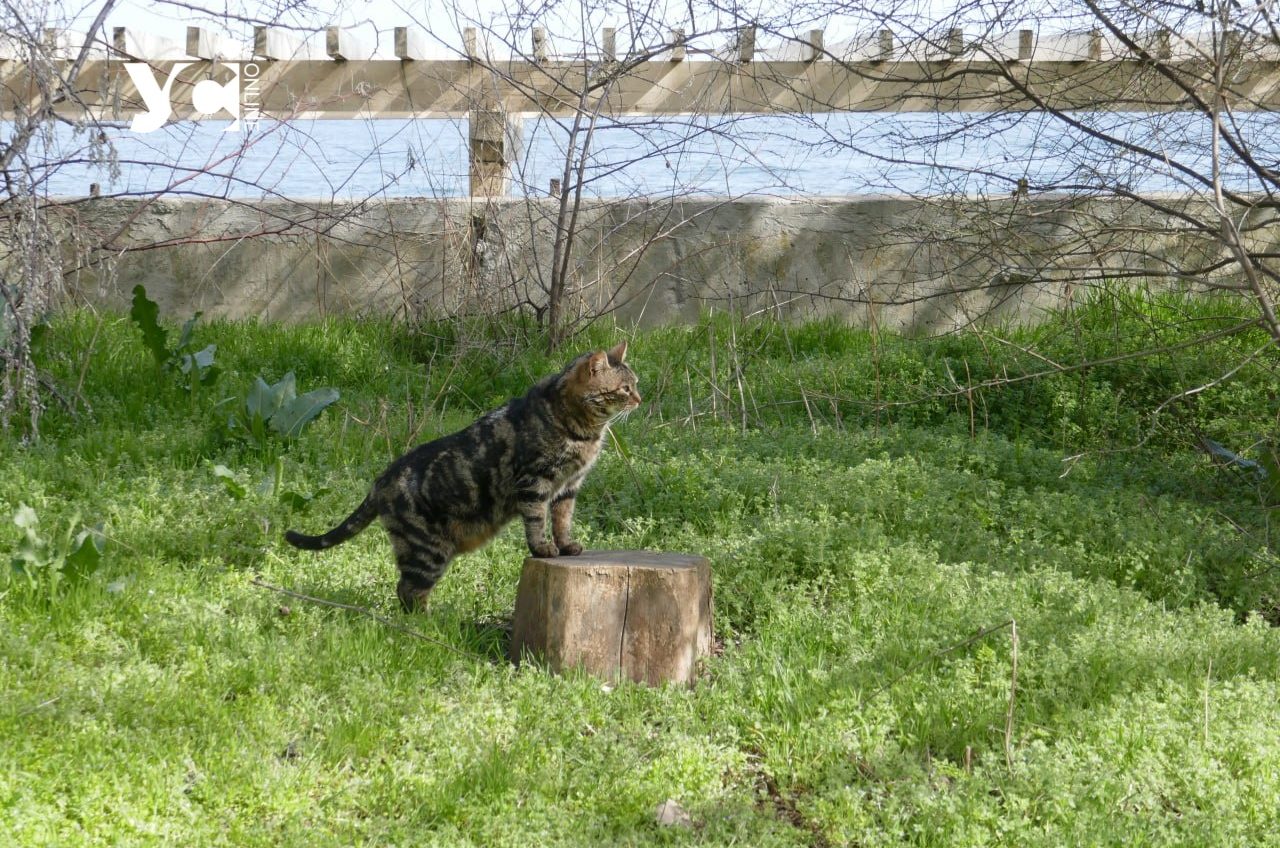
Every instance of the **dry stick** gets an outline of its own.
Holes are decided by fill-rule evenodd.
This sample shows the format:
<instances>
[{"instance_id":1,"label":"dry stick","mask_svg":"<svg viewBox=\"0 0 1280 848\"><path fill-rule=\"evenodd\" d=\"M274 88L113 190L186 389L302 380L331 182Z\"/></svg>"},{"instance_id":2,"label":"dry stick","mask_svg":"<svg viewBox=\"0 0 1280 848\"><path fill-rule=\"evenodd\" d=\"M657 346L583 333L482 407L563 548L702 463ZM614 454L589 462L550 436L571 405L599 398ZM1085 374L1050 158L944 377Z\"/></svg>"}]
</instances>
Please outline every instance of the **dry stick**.
<instances>
[{"instance_id":1,"label":"dry stick","mask_svg":"<svg viewBox=\"0 0 1280 848\"><path fill-rule=\"evenodd\" d=\"M1219 154L1220 116L1216 109L1213 118L1213 138L1211 147L1213 160L1214 182L1214 206L1220 218L1222 239L1244 273L1249 288L1252 292L1262 315L1264 325L1275 344L1280 346L1280 321L1277 317L1275 306L1265 285L1258 276L1254 258L1243 245L1237 226L1226 211L1219 169ZM1221 98L1221 91L1215 94Z\"/></svg>"},{"instance_id":2,"label":"dry stick","mask_svg":"<svg viewBox=\"0 0 1280 848\"><path fill-rule=\"evenodd\" d=\"M717 400L716 395L719 390L716 381L716 357L715 342L714 311L711 312L708 327L709 337L710 381L712 390L711 399L713 419L718 420Z\"/></svg>"},{"instance_id":3,"label":"dry stick","mask_svg":"<svg viewBox=\"0 0 1280 848\"><path fill-rule=\"evenodd\" d=\"M944 359L944 366L953 386L957 389L957 391L964 394L969 398L969 403L971 412L970 416L972 420L972 386L961 386L953 372L950 363ZM965 363L968 372L968 362L966 358Z\"/></svg>"},{"instance_id":4,"label":"dry stick","mask_svg":"<svg viewBox=\"0 0 1280 848\"><path fill-rule=\"evenodd\" d=\"M414 629L400 624L365 607L338 602L307 595L288 589L267 583L257 578L250 578L249 583L291 597L320 605L363 614L387 626L467 658L488 661L484 656L458 648L443 641L428 636Z\"/></svg>"},{"instance_id":5,"label":"dry stick","mask_svg":"<svg viewBox=\"0 0 1280 848\"><path fill-rule=\"evenodd\" d=\"M976 435L975 428L975 412L971 373L967 357L965 360L967 389L966 393L968 402L969 414L969 428L971 440L975 439Z\"/></svg>"},{"instance_id":6,"label":"dry stick","mask_svg":"<svg viewBox=\"0 0 1280 848\"><path fill-rule=\"evenodd\" d=\"M978 329L974 331L983 342L985 348L985 340L988 338L996 342L1013 348L1024 354L1039 360L1055 369L1062 369L1066 367L1046 356L1039 353L1032 349L1003 338L997 335Z\"/></svg>"},{"instance_id":7,"label":"dry stick","mask_svg":"<svg viewBox=\"0 0 1280 848\"><path fill-rule=\"evenodd\" d=\"M17 714L17 718L23 718L44 708L52 705L60 700L61 696L55 696L44 701L26 708Z\"/></svg>"},{"instance_id":8,"label":"dry stick","mask_svg":"<svg viewBox=\"0 0 1280 848\"><path fill-rule=\"evenodd\" d=\"M687 387L689 404L689 420L695 433L696 433L696 417L692 392L691 381L687 364L685 370L686 383Z\"/></svg>"},{"instance_id":9,"label":"dry stick","mask_svg":"<svg viewBox=\"0 0 1280 848\"><path fill-rule=\"evenodd\" d=\"M621 444L613 430L612 426L605 428L611 439L618 454L622 457L637 492L643 501L643 489L628 454Z\"/></svg>"},{"instance_id":10,"label":"dry stick","mask_svg":"<svg viewBox=\"0 0 1280 848\"><path fill-rule=\"evenodd\" d=\"M1008 769L1013 772L1013 758L1012 745L1013 727L1017 681L1019 639L1015 620L1011 619L1009 623L1011 628L1011 680L1004 732L1004 750Z\"/></svg>"},{"instance_id":11,"label":"dry stick","mask_svg":"<svg viewBox=\"0 0 1280 848\"><path fill-rule=\"evenodd\" d=\"M818 435L818 429L811 406L809 402L806 390L801 382L797 379L797 385L800 390L801 396L811 427L812 435L816 438Z\"/></svg>"},{"instance_id":12,"label":"dry stick","mask_svg":"<svg viewBox=\"0 0 1280 848\"><path fill-rule=\"evenodd\" d=\"M1275 343L1269 340L1268 343L1255 350L1225 373L1201 385L1177 393L1163 401L1151 414L1154 427L1154 419L1167 407L1177 401L1197 394L1219 385L1229 379L1259 356L1273 349Z\"/></svg>"},{"instance_id":13,"label":"dry stick","mask_svg":"<svg viewBox=\"0 0 1280 848\"><path fill-rule=\"evenodd\" d=\"M1009 385L1037 379L1057 374L1067 374L1146 357L1158 353L1168 353L1205 344L1212 341L1237 334L1247 329L1264 324L1264 319L1259 317L1246 320L1221 330L1210 332L1193 339L1181 341L1170 345L1146 348L1136 351L1108 356L1059 368L1052 368L1011 376L1006 373L1004 377L987 379L968 387L962 387L907 401L888 401L875 405L876 410L914 405L925 399L937 399L955 397L963 394L969 389L999 388ZM857 400L845 398L853 403Z\"/></svg>"},{"instance_id":14,"label":"dry stick","mask_svg":"<svg viewBox=\"0 0 1280 848\"><path fill-rule=\"evenodd\" d=\"M873 374L875 424L874 432L877 439L880 433L881 415L883 409L882 398L882 388L880 362L879 329L873 304L867 303L867 310L870 338Z\"/></svg>"},{"instance_id":15,"label":"dry stick","mask_svg":"<svg viewBox=\"0 0 1280 848\"><path fill-rule=\"evenodd\" d=\"M741 414L741 430L745 434L747 427L747 410L745 393L743 387L741 364L738 355L735 324L731 321L730 328L731 332L730 343L730 348L732 356L732 366L738 389Z\"/></svg>"},{"instance_id":16,"label":"dry stick","mask_svg":"<svg viewBox=\"0 0 1280 848\"><path fill-rule=\"evenodd\" d=\"M577 165L577 176L571 205L568 191L573 165L573 156L577 151L577 139L585 112L590 88L584 88L580 93L573 128L570 135L562 184L564 188L556 224L556 239L553 249L552 277L548 294L548 316L549 346L552 350L560 343L563 332L563 301L582 201L588 155L598 121L618 74L610 74L602 85L594 109L589 117Z\"/></svg>"},{"instance_id":17,"label":"dry stick","mask_svg":"<svg viewBox=\"0 0 1280 848\"><path fill-rule=\"evenodd\" d=\"M91 357L95 350L99 335L105 319L97 310L92 310L98 319L85 354L74 394L81 398L86 408L90 408L88 402L84 401L83 388L86 379Z\"/></svg>"},{"instance_id":18,"label":"dry stick","mask_svg":"<svg viewBox=\"0 0 1280 848\"><path fill-rule=\"evenodd\" d=\"M1212 658L1209 658L1206 676L1204 694L1203 737L1204 748L1208 749L1210 744L1210 691L1212 676Z\"/></svg>"},{"instance_id":19,"label":"dry stick","mask_svg":"<svg viewBox=\"0 0 1280 848\"><path fill-rule=\"evenodd\" d=\"M1015 620L1011 619L1004 622L980 630L971 637L928 655L916 661L887 683L870 692L872 697L886 691L926 663L944 656L950 653L975 643L986 637L1007 627L1015 626Z\"/></svg>"}]
</instances>

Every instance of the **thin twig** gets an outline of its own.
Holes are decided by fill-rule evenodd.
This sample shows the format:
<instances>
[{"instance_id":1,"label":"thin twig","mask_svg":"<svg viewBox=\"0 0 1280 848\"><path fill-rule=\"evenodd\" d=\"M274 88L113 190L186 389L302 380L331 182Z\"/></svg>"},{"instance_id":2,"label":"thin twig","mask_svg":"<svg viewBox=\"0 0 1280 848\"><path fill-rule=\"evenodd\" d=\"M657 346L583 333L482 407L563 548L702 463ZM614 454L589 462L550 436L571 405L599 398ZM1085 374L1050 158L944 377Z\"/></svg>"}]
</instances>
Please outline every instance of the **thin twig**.
<instances>
[{"instance_id":1,"label":"thin twig","mask_svg":"<svg viewBox=\"0 0 1280 848\"><path fill-rule=\"evenodd\" d=\"M1201 385L1179 392L1163 401L1150 415L1153 419L1170 405L1179 400L1190 397L1214 387L1228 380L1262 354L1275 349L1275 343L1270 341L1251 353L1225 373Z\"/></svg>"},{"instance_id":2,"label":"thin twig","mask_svg":"<svg viewBox=\"0 0 1280 848\"><path fill-rule=\"evenodd\" d=\"M294 598L329 607L355 612L371 618L391 628L412 636L467 658L488 661L485 656L458 648L443 641L428 636L414 629L398 623L367 608L356 605L342 603L304 594L268 583L256 578L250 578L249 583Z\"/></svg>"},{"instance_id":3,"label":"thin twig","mask_svg":"<svg viewBox=\"0 0 1280 848\"><path fill-rule=\"evenodd\" d=\"M1019 639L1015 620L1011 619L1009 623L1011 628L1011 678L1004 732L1004 750L1008 769L1013 772L1013 753L1012 749L1013 727L1017 685Z\"/></svg>"},{"instance_id":4,"label":"thin twig","mask_svg":"<svg viewBox=\"0 0 1280 848\"><path fill-rule=\"evenodd\" d=\"M711 398L712 418L718 420L717 395L720 391L716 383L717 369L715 342L714 312L708 318L709 352L710 384L712 391Z\"/></svg>"},{"instance_id":5,"label":"thin twig","mask_svg":"<svg viewBox=\"0 0 1280 848\"><path fill-rule=\"evenodd\" d=\"M85 352L74 394L81 399L87 410L89 405L83 394L83 390L91 359L95 351L96 345L105 319L98 310L90 308L97 319L92 336Z\"/></svg>"},{"instance_id":6,"label":"thin twig","mask_svg":"<svg viewBox=\"0 0 1280 848\"><path fill-rule=\"evenodd\" d=\"M621 456L626 466L631 477L637 493L643 501L643 489L640 481L635 471L629 456L614 432L612 426L606 428L606 432L608 433L618 455Z\"/></svg>"},{"instance_id":7,"label":"thin twig","mask_svg":"<svg viewBox=\"0 0 1280 848\"><path fill-rule=\"evenodd\" d=\"M731 324L730 350L732 355L732 364L739 395L739 402L741 414L741 430L745 434L748 424L746 401L742 377L742 369L737 345L735 325Z\"/></svg>"},{"instance_id":8,"label":"thin twig","mask_svg":"<svg viewBox=\"0 0 1280 848\"><path fill-rule=\"evenodd\" d=\"M1210 658L1208 664L1205 681L1204 696L1203 723L1203 744L1207 751L1210 745L1210 690L1212 682L1212 658Z\"/></svg>"},{"instance_id":9,"label":"thin twig","mask_svg":"<svg viewBox=\"0 0 1280 848\"><path fill-rule=\"evenodd\" d=\"M23 718L55 703L60 700L61 696L55 696L42 702L29 707L18 713L18 718Z\"/></svg>"},{"instance_id":10,"label":"thin twig","mask_svg":"<svg viewBox=\"0 0 1280 848\"><path fill-rule=\"evenodd\" d=\"M973 644L990 635L1007 627L1015 626L1014 620L1010 619L1005 622L982 629L969 638L930 654L914 662L889 682L880 686L871 693L874 696L888 690L923 665L950 653Z\"/></svg>"}]
</instances>

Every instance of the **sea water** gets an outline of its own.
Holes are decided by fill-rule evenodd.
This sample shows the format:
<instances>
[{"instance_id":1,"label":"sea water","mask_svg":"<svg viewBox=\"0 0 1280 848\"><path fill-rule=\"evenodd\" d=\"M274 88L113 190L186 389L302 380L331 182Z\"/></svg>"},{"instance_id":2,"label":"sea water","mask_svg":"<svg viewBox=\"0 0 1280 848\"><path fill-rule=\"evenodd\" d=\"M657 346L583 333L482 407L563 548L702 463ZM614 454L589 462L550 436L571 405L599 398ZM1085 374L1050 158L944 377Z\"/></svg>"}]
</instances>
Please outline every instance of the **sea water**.
<instances>
[{"instance_id":1,"label":"sea water","mask_svg":"<svg viewBox=\"0 0 1280 848\"><path fill-rule=\"evenodd\" d=\"M1176 192L1202 192L1213 167L1211 120L1195 113L1083 113L1062 118L1028 111L1023 113L841 113L821 115L660 116L577 122L525 115L513 155L511 195L546 196L552 179L572 187L581 179L585 197L930 195L1006 195L1025 180L1029 190ZM9 172L29 175L39 193L82 197L94 184L103 196L261 199L275 197L360 201L381 198L445 198L468 194L466 119L324 119L277 122L265 119L229 130L228 121L175 122L151 133L135 133L124 127L84 130L62 125L40 136ZM1280 115L1248 112L1230 118L1258 166L1280 170ZM1249 191L1261 185L1227 145L1222 145L1218 162L1227 186ZM0 125L6 139L12 125Z\"/></svg>"}]
</instances>

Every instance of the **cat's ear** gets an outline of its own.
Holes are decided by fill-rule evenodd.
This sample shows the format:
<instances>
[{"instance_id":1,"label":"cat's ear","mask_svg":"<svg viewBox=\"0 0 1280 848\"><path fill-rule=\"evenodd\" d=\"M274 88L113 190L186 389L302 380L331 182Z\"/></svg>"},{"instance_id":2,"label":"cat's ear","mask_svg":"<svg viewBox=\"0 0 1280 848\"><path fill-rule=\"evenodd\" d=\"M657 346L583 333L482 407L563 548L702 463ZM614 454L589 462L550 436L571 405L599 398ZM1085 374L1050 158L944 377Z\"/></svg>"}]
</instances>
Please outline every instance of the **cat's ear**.
<instances>
[{"instance_id":1,"label":"cat's ear","mask_svg":"<svg viewBox=\"0 0 1280 848\"><path fill-rule=\"evenodd\" d=\"M594 351L587 359L585 365L588 374L595 375L605 370L609 363L607 353L600 351Z\"/></svg>"},{"instance_id":2,"label":"cat's ear","mask_svg":"<svg viewBox=\"0 0 1280 848\"><path fill-rule=\"evenodd\" d=\"M627 341L625 339L608 351L608 359L611 364L616 365L624 364L627 348Z\"/></svg>"}]
</instances>

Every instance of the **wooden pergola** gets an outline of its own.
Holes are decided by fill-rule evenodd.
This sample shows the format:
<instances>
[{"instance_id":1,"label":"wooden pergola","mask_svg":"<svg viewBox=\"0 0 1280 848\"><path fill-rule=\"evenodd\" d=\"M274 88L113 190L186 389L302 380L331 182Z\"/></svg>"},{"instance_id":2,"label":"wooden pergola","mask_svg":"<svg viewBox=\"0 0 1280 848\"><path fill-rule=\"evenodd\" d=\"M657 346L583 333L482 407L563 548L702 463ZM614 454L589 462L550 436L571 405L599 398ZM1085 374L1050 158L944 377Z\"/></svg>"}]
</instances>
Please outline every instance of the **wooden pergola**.
<instances>
[{"instance_id":1,"label":"wooden pergola","mask_svg":"<svg viewBox=\"0 0 1280 848\"><path fill-rule=\"evenodd\" d=\"M548 56L545 32L534 27L528 54L499 59L483 54L475 30L466 30L456 59L433 57L426 33L406 26L395 29L394 57L380 57L344 29L329 27L323 45L274 28L258 28L250 51L199 27L189 27L185 45L116 27L111 44L93 43L72 90L56 107L64 116L126 121L149 108L125 65L145 63L158 87L168 84L169 121L199 117L192 93L200 81L239 79L241 120L316 118L470 118L471 193L502 194L513 141L509 119L525 112L564 118L585 110L605 116L707 113L778 113L1029 110L1038 108L1160 112L1194 107L1184 81L1202 77L1213 49L1197 38L1155 31L1134 39L1141 47L1120 48L1097 32L1038 36L1033 30L1019 30L997 39L967 40L959 29L937 40L902 43L887 29L828 47L820 29L798 36L782 50L758 52L755 28L743 27L728 47L715 51L697 50L678 30L654 49L619 56L614 30L606 29L591 54L573 57ZM1239 111L1280 109L1280 51L1273 46L1236 51L1227 102ZM0 116L10 118L33 107L41 95L20 52L0 46ZM84 41L51 31L48 42L69 62ZM1156 64L1173 73L1155 73Z\"/></svg>"}]
</instances>

